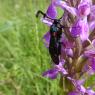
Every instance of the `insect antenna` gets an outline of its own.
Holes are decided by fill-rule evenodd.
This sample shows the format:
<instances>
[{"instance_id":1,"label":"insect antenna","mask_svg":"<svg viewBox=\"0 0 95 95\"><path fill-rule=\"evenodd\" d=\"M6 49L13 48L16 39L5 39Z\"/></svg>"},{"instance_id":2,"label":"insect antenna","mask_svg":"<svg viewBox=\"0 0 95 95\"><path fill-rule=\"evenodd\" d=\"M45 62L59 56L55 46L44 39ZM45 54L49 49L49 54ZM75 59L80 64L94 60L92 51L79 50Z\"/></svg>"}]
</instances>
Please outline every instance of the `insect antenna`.
<instances>
[{"instance_id":1,"label":"insect antenna","mask_svg":"<svg viewBox=\"0 0 95 95\"><path fill-rule=\"evenodd\" d=\"M38 10L36 14L36 17L39 17L39 14L42 14L44 19L45 17L48 18L52 20L56 20L58 19L54 19L46 15L48 14L45 13L40 10Z\"/></svg>"},{"instance_id":2,"label":"insect antenna","mask_svg":"<svg viewBox=\"0 0 95 95\"><path fill-rule=\"evenodd\" d=\"M37 19L41 13L45 19L46 16L47 15L40 10L38 10L36 14Z\"/></svg>"}]
</instances>

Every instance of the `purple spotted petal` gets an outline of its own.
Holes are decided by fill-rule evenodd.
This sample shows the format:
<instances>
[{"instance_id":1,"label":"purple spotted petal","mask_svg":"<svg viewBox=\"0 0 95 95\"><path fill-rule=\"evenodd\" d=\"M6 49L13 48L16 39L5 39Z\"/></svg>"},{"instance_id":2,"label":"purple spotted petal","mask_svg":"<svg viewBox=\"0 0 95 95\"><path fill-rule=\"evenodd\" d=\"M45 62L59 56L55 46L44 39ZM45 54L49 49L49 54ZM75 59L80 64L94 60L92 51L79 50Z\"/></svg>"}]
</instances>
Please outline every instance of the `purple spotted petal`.
<instances>
[{"instance_id":1,"label":"purple spotted petal","mask_svg":"<svg viewBox=\"0 0 95 95\"><path fill-rule=\"evenodd\" d=\"M72 92L71 92L67 95L80 95L78 92L74 91Z\"/></svg>"},{"instance_id":2,"label":"purple spotted petal","mask_svg":"<svg viewBox=\"0 0 95 95\"><path fill-rule=\"evenodd\" d=\"M84 52L84 54L85 56L90 57L95 57L95 49L91 49Z\"/></svg>"},{"instance_id":3,"label":"purple spotted petal","mask_svg":"<svg viewBox=\"0 0 95 95\"><path fill-rule=\"evenodd\" d=\"M95 20L95 5L93 5L92 7L91 5L91 10L90 17L90 21L91 21Z\"/></svg>"},{"instance_id":4,"label":"purple spotted petal","mask_svg":"<svg viewBox=\"0 0 95 95\"><path fill-rule=\"evenodd\" d=\"M95 5L93 6L91 6L91 12L89 18L89 27L91 33L95 28Z\"/></svg>"},{"instance_id":5,"label":"purple spotted petal","mask_svg":"<svg viewBox=\"0 0 95 95\"><path fill-rule=\"evenodd\" d=\"M82 84L80 84L80 82L70 77L67 78L72 82L76 89L79 93L85 93L86 90Z\"/></svg>"},{"instance_id":6,"label":"purple spotted petal","mask_svg":"<svg viewBox=\"0 0 95 95\"><path fill-rule=\"evenodd\" d=\"M79 85L83 85L86 79L84 78L80 80L77 80L77 82Z\"/></svg>"},{"instance_id":7,"label":"purple spotted petal","mask_svg":"<svg viewBox=\"0 0 95 95\"><path fill-rule=\"evenodd\" d=\"M58 70L56 69L51 69L43 73L43 76L47 77L51 79L55 79L56 78L58 74Z\"/></svg>"},{"instance_id":8,"label":"purple spotted petal","mask_svg":"<svg viewBox=\"0 0 95 95\"><path fill-rule=\"evenodd\" d=\"M68 73L64 67L63 66L65 63L64 59L63 61L59 62L59 64L57 65L55 65L55 67L58 71L59 72L60 72L64 75L68 74Z\"/></svg>"},{"instance_id":9,"label":"purple spotted petal","mask_svg":"<svg viewBox=\"0 0 95 95\"><path fill-rule=\"evenodd\" d=\"M81 0L81 3L89 3L87 4L92 5L92 0Z\"/></svg>"},{"instance_id":10,"label":"purple spotted petal","mask_svg":"<svg viewBox=\"0 0 95 95\"><path fill-rule=\"evenodd\" d=\"M82 22L79 20L78 19L72 27L71 31L71 35L74 37L76 37L80 35L82 31Z\"/></svg>"},{"instance_id":11,"label":"purple spotted petal","mask_svg":"<svg viewBox=\"0 0 95 95\"><path fill-rule=\"evenodd\" d=\"M50 37L50 32L47 32L43 37L45 46L48 48L49 47Z\"/></svg>"},{"instance_id":12,"label":"purple spotted petal","mask_svg":"<svg viewBox=\"0 0 95 95\"><path fill-rule=\"evenodd\" d=\"M66 54L71 57L73 57L73 50L70 48L66 48L68 49L65 49Z\"/></svg>"},{"instance_id":13,"label":"purple spotted petal","mask_svg":"<svg viewBox=\"0 0 95 95\"><path fill-rule=\"evenodd\" d=\"M57 76L59 72L63 74L64 75L68 74L68 72L64 69L63 64L64 66L65 62L64 60L61 60L58 65L54 65L54 68L47 71L43 73L43 76L45 76L51 79L55 79Z\"/></svg>"},{"instance_id":14,"label":"purple spotted petal","mask_svg":"<svg viewBox=\"0 0 95 95\"><path fill-rule=\"evenodd\" d=\"M71 30L71 35L74 37L76 37L80 35L82 41L84 41L88 39L89 35L89 29L87 21L87 18L85 18L82 20L80 19L77 21L76 22L73 26Z\"/></svg>"},{"instance_id":15,"label":"purple spotted petal","mask_svg":"<svg viewBox=\"0 0 95 95\"><path fill-rule=\"evenodd\" d=\"M48 8L46 14L50 17L54 19L57 17L57 13L56 6L52 3L51 3Z\"/></svg>"},{"instance_id":16,"label":"purple spotted petal","mask_svg":"<svg viewBox=\"0 0 95 95\"><path fill-rule=\"evenodd\" d=\"M91 88L87 88L89 89L86 89L84 93L83 93L76 91L71 92L67 95L95 95L95 93Z\"/></svg>"},{"instance_id":17,"label":"purple spotted petal","mask_svg":"<svg viewBox=\"0 0 95 95\"><path fill-rule=\"evenodd\" d=\"M90 14L90 4L88 3L81 3L78 7L79 16L82 16L80 17L85 16L86 16Z\"/></svg>"},{"instance_id":18,"label":"purple spotted petal","mask_svg":"<svg viewBox=\"0 0 95 95\"><path fill-rule=\"evenodd\" d=\"M89 29L91 33L95 28L95 19L93 22L92 20L89 24Z\"/></svg>"},{"instance_id":19,"label":"purple spotted petal","mask_svg":"<svg viewBox=\"0 0 95 95\"><path fill-rule=\"evenodd\" d=\"M95 5L94 5L92 6L91 7L91 13L95 14Z\"/></svg>"},{"instance_id":20,"label":"purple spotted petal","mask_svg":"<svg viewBox=\"0 0 95 95\"><path fill-rule=\"evenodd\" d=\"M89 76L89 77L93 75L94 75L95 71L92 69L91 65L91 61L90 58L87 64L86 63L83 69L83 72L86 72L87 76ZM85 81L87 78L85 79L84 77Z\"/></svg>"},{"instance_id":21,"label":"purple spotted petal","mask_svg":"<svg viewBox=\"0 0 95 95\"><path fill-rule=\"evenodd\" d=\"M87 72L89 69L89 65L87 64L85 64L82 70L83 72Z\"/></svg>"},{"instance_id":22,"label":"purple spotted petal","mask_svg":"<svg viewBox=\"0 0 95 95\"><path fill-rule=\"evenodd\" d=\"M90 76L94 75L95 73L92 69L91 66L90 68L87 72L87 75Z\"/></svg>"},{"instance_id":23,"label":"purple spotted petal","mask_svg":"<svg viewBox=\"0 0 95 95\"><path fill-rule=\"evenodd\" d=\"M44 38L48 43L50 39L50 32L48 32L44 35L43 39Z\"/></svg>"},{"instance_id":24,"label":"purple spotted petal","mask_svg":"<svg viewBox=\"0 0 95 95\"><path fill-rule=\"evenodd\" d=\"M63 32L61 40L62 44L63 47L67 49L73 48L74 47L73 43L68 41L68 40L65 36Z\"/></svg>"},{"instance_id":25,"label":"purple spotted petal","mask_svg":"<svg viewBox=\"0 0 95 95\"><path fill-rule=\"evenodd\" d=\"M86 88L85 90L84 86L80 85L78 85L77 90L78 88L79 92L84 93L86 92Z\"/></svg>"},{"instance_id":26,"label":"purple spotted petal","mask_svg":"<svg viewBox=\"0 0 95 95\"><path fill-rule=\"evenodd\" d=\"M92 39L92 44L95 48L95 39L93 41Z\"/></svg>"},{"instance_id":27,"label":"purple spotted petal","mask_svg":"<svg viewBox=\"0 0 95 95\"><path fill-rule=\"evenodd\" d=\"M80 36L82 41L88 40L89 34L89 28L87 20L84 20L82 23L82 30Z\"/></svg>"},{"instance_id":28,"label":"purple spotted petal","mask_svg":"<svg viewBox=\"0 0 95 95\"><path fill-rule=\"evenodd\" d=\"M76 8L68 6L66 2L64 1L60 1L58 5L60 7L63 9L65 9L72 14L72 15L77 16L77 12Z\"/></svg>"},{"instance_id":29,"label":"purple spotted petal","mask_svg":"<svg viewBox=\"0 0 95 95\"><path fill-rule=\"evenodd\" d=\"M80 81L82 80L76 81L77 80L70 78L72 77L68 77L69 81L70 79L71 81L74 85L75 87L75 91L70 92L68 95L87 95L85 94L90 95L95 95L95 93L91 88L87 88L87 89L82 85L84 82L84 80Z\"/></svg>"},{"instance_id":30,"label":"purple spotted petal","mask_svg":"<svg viewBox=\"0 0 95 95\"><path fill-rule=\"evenodd\" d=\"M95 95L95 92L90 88L89 87L86 91L87 94L90 95Z\"/></svg>"},{"instance_id":31,"label":"purple spotted petal","mask_svg":"<svg viewBox=\"0 0 95 95\"><path fill-rule=\"evenodd\" d=\"M90 65L93 71L95 72L95 58L90 58Z\"/></svg>"},{"instance_id":32,"label":"purple spotted petal","mask_svg":"<svg viewBox=\"0 0 95 95\"><path fill-rule=\"evenodd\" d=\"M75 80L71 82L74 84L74 85L77 91L81 93L85 93L86 90L83 85L79 84L78 81Z\"/></svg>"},{"instance_id":33,"label":"purple spotted petal","mask_svg":"<svg viewBox=\"0 0 95 95\"><path fill-rule=\"evenodd\" d=\"M64 68L60 70L63 75L67 75L68 73Z\"/></svg>"}]
</instances>

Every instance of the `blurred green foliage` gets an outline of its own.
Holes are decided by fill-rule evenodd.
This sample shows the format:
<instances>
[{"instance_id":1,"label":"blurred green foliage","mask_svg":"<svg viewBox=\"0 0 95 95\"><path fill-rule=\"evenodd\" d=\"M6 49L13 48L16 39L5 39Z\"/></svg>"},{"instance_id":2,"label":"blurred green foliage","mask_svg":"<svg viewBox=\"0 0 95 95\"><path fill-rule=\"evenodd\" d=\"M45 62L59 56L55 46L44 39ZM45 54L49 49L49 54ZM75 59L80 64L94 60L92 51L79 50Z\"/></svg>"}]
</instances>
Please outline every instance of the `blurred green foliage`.
<instances>
[{"instance_id":1,"label":"blurred green foliage","mask_svg":"<svg viewBox=\"0 0 95 95\"><path fill-rule=\"evenodd\" d=\"M43 78L41 74L50 67L50 63L51 63L49 55L47 50L44 46L42 39L42 37L48 29L47 28L40 20L35 17L35 13L40 9L44 11L46 11L47 6L49 3L49 1L47 0L0 0L0 95L59 95L58 92L59 91L57 79L53 81L46 78Z\"/></svg>"}]
</instances>

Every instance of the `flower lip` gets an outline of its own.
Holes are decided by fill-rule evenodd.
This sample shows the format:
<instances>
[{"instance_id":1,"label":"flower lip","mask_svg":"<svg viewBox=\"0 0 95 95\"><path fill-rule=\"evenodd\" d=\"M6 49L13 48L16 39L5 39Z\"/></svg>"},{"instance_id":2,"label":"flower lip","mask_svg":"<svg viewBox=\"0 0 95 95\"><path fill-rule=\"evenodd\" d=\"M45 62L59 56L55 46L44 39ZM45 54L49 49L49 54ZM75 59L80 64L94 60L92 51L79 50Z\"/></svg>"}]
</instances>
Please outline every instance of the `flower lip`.
<instances>
[{"instance_id":1,"label":"flower lip","mask_svg":"<svg viewBox=\"0 0 95 95\"><path fill-rule=\"evenodd\" d=\"M76 21L71 30L71 35L74 37L78 37L81 33L81 26L82 28L81 24L82 24L79 19L78 21Z\"/></svg>"},{"instance_id":2,"label":"flower lip","mask_svg":"<svg viewBox=\"0 0 95 95\"><path fill-rule=\"evenodd\" d=\"M43 73L43 76L45 76L51 79L55 79L57 77L58 73L60 73L64 75L67 75L68 73L63 66L65 63L65 61L63 60L61 61L60 61L58 65L54 65L54 68L51 69Z\"/></svg>"},{"instance_id":3,"label":"flower lip","mask_svg":"<svg viewBox=\"0 0 95 95\"><path fill-rule=\"evenodd\" d=\"M90 14L90 5L86 3L84 4L80 4L78 7L78 11L80 16L86 16Z\"/></svg>"},{"instance_id":4,"label":"flower lip","mask_svg":"<svg viewBox=\"0 0 95 95\"><path fill-rule=\"evenodd\" d=\"M46 13L47 15L48 16L53 19L55 19L57 15L57 13L56 6L52 3L51 3L48 8Z\"/></svg>"},{"instance_id":5,"label":"flower lip","mask_svg":"<svg viewBox=\"0 0 95 95\"><path fill-rule=\"evenodd\" d=\"M51 79L55 79L56 78L58 73L57 69L53 68L54 69L51 69L43 73L43 76L49 77Z\"/></svg>"}]
</instances>

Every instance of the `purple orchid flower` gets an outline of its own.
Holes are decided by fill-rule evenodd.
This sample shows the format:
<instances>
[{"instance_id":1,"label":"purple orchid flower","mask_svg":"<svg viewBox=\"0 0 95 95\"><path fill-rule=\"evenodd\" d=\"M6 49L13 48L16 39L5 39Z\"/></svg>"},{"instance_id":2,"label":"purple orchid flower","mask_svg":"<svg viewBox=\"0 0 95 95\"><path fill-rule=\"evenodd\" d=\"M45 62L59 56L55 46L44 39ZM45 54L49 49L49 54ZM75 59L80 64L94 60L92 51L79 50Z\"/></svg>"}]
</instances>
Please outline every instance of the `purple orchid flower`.
<instances>
[{"instance_id":1,"label":"purple orchid flower","mask_svg":"<svg viewBox=\"0 0 95 95\"><path fill-rule=\"evenodd\" d=\"M76 91L73 91L68 94L69 95L95 95L95 92L93 90L89 89L87 89L85 93L80 93Z\"/></svg>"},{"instance_id":2,"label":"purple orchid flower","mask_svg":"<svg viewBox=\"0 0 95 95\"><path fill-rule=\"evenodd\" d=\"M87 48L84 52L84 56L89 57L87 58L95 57L95 40L91 40L93 41L89 44L91 44L90 47Z\"/></svg>"},{"instance_id":3,"label":"purple orchid flower","mask_svg":"<svg viewBox=\"0 0 95 95\"><path fill-rule=\"evenodd\" d=\"M95 41L94 39L91 43L91 44L90 48L86 48L88 49L84 51L84 56L88 58L88 62L85 66L89 67L85 70L89 70L90 67L91 71L90 73L89 71L89 76L90 74L95 72Z\"/></svg>"},{"instance_id":4,"label":"purple orchid flower","mask_svg":"<svg viewBox=\"0 0 95 95\"><path fill-rule=\"evenodd\" d=\"M55 0L51 0L51 2L46 12L46 15L51 18L54 19L57 17L57 13L56 4L57 1ZM45 18L42 19L42 23L43 22L49 26L53 25L52 24L52 21L49 19L45 17Z\"/></svg>"},{"instance_id":5,"label":"purple orchid flower","mask_svg":"<svg viewBox=\"0 0 95 95\"><path fill-rule=\"evenodd\" d=\"M46 13L47 15L48 16L52 18L53 19L55 19L57 16L57 11L56 7L54 3L54 0L52 0L52 1L48 8Z\"/></svg>"},{"instance_id":6,"label":"purple orchid flower","mask_svg":"<svg viewBox=\"0 0 95 95\"><path fill-rule=\"evenodd\" d=\"M84 55L88 57L95 57L95 49L91 50L89 50L84 52Z\"/></svg>"},{"instance_id":7,"label":"purple orchid flower","mask_svg":"<svg viewBox=\"0 0 95 95\"><path fill-rule=\"evenodd\" d=\"M69 95L80 95L77 91L73 91L68 94Z\"/></svg>"},{"instance_id":8,"label":"purple orchid flower","mask_svg":"<svg viewBox=\"0 0 95 95\"><path fill-rule=\"evenodd\" d=\"M89 24L90 32L92 32L95 28L95 5L94 5L92 6L91 7L91 11L89 20Z\"/></svg>"},{"instance_id":9,"label":"purple orchid flower","mask_svg":"<svg viewBox=\"0 0 95 95\"><path fill-rule=\"evenodd\" d=\"M95 5L91 6L90 20L92 21L95 20L95 15L94 17L95 11Z\"/></svg>"},{"instance_id":10,"label":"purple orchid flower","mask_svg":"<svg viewBox=\"0 0 95 95\"><path fill-rule=\"evenodd\" d=\"M92 4L88 1L90 0L86 1L84 0L82 1L81 1L77 8L72 7L67 5L65 1L60 1L58 5L59 6L64 9L64 8L73 15L77 17L76 19L77 19L73 26L72 25L71 33L73 37L75 37L80 36L82 41L88 40L89 34L89 29L87 19L87 17L90 13L90 8L91 10L90 5Z\"/></svg>"},{"instance_id":11,"label":"purple orchid flower","mask_svg":"<svg viewBox=\"0 0 95 95\"><path fill-rule=\"evenodd\" d=\"M89 95L95 95L95 92L89 87L88 89L87 87L86 93Z\"/></svg>"},{"instance_id":12,"label":"purple orchid flower","mask_svg":"<svg viewBox=\"0 0 95 95\"><path fill-rule=\"evenodd\" d=\"M50 36L50 32L47 32L43 37L44 41L44 45L48 48L49 48Z\"/></svg>"},{"instance_id":13,"label":"purple orchid flower","mask_svg":"<svg viewBox=\"0 0 95 95\"><path fill-rule=\"evenodd\" d=\"M78 80L78 81L70 77L67 77L73 84L75 86L75 90L79 93L85 93L86 91L86 90L80 81L82 80Z\"/></svg>"},{"instance_id":14,"label":"purple orchid flower","mask_svg":"<svg viewBox=\"0 0 95 95\"><path fill-rule=\"evenodd\" d=\"M94 58L90 58L89 61L89 65L93 71L94 73L95 71L95 56Z\"/></svg>"},{"instance_id":15,"label":"purple orchid flower","mask_svg":"<svg viewBox=\"0 0 95 95\"><path fill-rule=\"evenodd\" d=\"M51 79L55 79L57 76L59 72L63 74L63 75L67 75L69 73L64 69L63 65L66 63L63 61L61 62L57 65L53 66L55 67L43 73L43 76L45 76Z\"/></svg>"},{"instance_id":16,"label":"purple orchid flower","mask_svg":"<svg viewBox=\"0 0 95 95\"><path fill-rule=\"evenodd\" d=\"M69 81L70 79L71 81L74 85L75 87L75 91L70 92L68 95L95 95L95 93L90 87L86 88L82 85L85 81L85 79L76 81L77 80L70 78L72 77L68 77Z\"/></svg>"},{"instance_id":17,"label":"purple orchid flower","mask_svg":"<svg viewBox=\"0 0 95 95\"><path fill-rule=\"evenodd\" d=\"M51 69L43 73L43 76L49 77L51 79L55 79L56 78L58 74L58 70L54 68L52 69Z\"/></svg>"},{"instance_id":18,"label":"purple orchid flower","mask_svg":"<svg viewBox=\"0 0 95 95\"><path fill-rule=\"evenodd\" d=\"M93 42L92 43L93 47L95 47L95 39L91 41Z\"/></svg>"},{"instance_id":19,"label":"purple orchid flower","mask_svg":"<svg viewBox=\"0 0 95 95\"><path fill-rule=\"evenodd\" d=\"M86 16L83 20L79 19L77 20L79 21L76 21L72 28L71 33L73 37L78 37L80 35L82 41L84 41L88 39L89 34L88 30L89 32L89 28L87 23L87 19ZM85 36L85 34L86 34L86 35Z\"/></svg>"}]
</instances>

